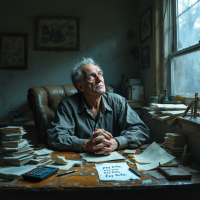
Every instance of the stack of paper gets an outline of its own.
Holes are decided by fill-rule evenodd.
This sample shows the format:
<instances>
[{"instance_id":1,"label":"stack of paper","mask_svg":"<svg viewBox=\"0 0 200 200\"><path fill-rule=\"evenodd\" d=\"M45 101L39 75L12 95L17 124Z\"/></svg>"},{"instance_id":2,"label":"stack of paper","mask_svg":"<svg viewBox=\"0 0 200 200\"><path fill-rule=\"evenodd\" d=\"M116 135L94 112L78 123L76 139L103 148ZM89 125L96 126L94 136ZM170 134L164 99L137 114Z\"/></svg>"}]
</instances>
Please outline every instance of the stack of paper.
<instances>
[{"instance_id":1,"label":"stack of paper","mask_svg":"<svg viewBox=\"0 0 200 200\"><path fill-rule=\"evenodd\" d=\"M37 164L45 162L51 159L51 158L50 154L54 151L46 149L40 149L42 150L38 150L34 152L34 158L30 160L29 164L30 163L33 164Z\"/></svg>"},{"instance_id":2,"label":"stack of paper","mask_svg":"<svg viewBox=\"0 0 200 200\"><path fill-rule=\"evenodd\" d=\"M152 104L151 107L152 110L160 111L165 110L186 110L187 106L184 104Z\"/></svg>"},{"instance_id":3,"label":"stack of paper","mask_svg":"<svg viewBox=\"0 0 200 200\"><path fill-rule=\"evenodd\" d=\"M134 158L131 158L131 160L133 159L136 163L136 164L138 171L144 171L154 169L158 167L160 165L158 164L163 165L172 161L175 157L168 153L157 144L158 143L153 142L143 153L138 155L134 155Z\"/></svg>"},{"instance_id":4,"label":"stack of paper","mask_svg":"<svg viewBox=\"0 0 200 200\"><path fill-rule=\"evenodd\" d=\"M25 164L29 162L32 157L33 159L33 150L30 146L27 140L23 139L22 138L23 135L26 134L26 133L23 128L24 127L18 126L9 126L7 127L2 129L2 145L1 150L3 154L1 158L1 163L11 165L20 166Z\"/></svg>"},{"instance_id":5,"label":"stack of paper","mask_svg":"<svg viewBox=\"0 0 200 200\"><path fill-rule=\"evenodd\" d=\"M17 167L8 167L0 168L0 178L2 178L6 180L4 181L13 180L19 178L22 174L27 172L35 168L35 165L23 165L25 166Z\"/></svg>"}]
</instances>

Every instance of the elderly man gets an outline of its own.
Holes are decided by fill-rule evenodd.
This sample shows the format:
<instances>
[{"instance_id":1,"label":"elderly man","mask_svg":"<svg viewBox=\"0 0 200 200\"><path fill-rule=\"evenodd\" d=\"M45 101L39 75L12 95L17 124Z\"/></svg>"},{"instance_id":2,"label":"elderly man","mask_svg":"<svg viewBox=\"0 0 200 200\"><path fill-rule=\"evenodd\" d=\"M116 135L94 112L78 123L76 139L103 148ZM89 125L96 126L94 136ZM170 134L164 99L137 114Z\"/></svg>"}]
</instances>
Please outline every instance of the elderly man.
<instances>
[{"instance_id":1,"label":"elderly man","mask_svg":"<svg viewBox=\"0 0 200 200\"><path fill-rule=\"evenodd\" d=\"M71 75L71 80L79 92L71 96L64 98L59 105L55 116L48 131L48 144L55 149L63 151L84 151L93 153L97 155L110 155L111 152L117 149L128 148L136 148L145 142L148 137L149 131L148 127L143 123L135 112L128 106L126 99L115 93L109 93L105 91L105 87L103 73L101 69L95 61L90 58L83 58L83 60L76 65L72 70Z\"/></svg>"}]
</instances>

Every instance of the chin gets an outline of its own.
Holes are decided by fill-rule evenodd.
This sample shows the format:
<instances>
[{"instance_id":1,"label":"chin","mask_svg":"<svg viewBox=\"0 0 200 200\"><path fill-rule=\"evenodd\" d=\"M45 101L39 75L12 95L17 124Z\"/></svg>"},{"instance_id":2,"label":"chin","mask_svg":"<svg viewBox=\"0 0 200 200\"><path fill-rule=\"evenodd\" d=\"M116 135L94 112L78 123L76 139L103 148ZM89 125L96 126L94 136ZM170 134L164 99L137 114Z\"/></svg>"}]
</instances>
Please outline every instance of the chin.
<instances>
[{"instance_id":1,"label":"chin","mask_svg":"<svg viewBox=\"0 0 200 200\"><path fill-rule=\"evenodd\" d=\"M105 92L105 87L101 87L103 88L98 88L97 87L96 92L100 94L104 94Z\"/></svg>"}]
</instances>

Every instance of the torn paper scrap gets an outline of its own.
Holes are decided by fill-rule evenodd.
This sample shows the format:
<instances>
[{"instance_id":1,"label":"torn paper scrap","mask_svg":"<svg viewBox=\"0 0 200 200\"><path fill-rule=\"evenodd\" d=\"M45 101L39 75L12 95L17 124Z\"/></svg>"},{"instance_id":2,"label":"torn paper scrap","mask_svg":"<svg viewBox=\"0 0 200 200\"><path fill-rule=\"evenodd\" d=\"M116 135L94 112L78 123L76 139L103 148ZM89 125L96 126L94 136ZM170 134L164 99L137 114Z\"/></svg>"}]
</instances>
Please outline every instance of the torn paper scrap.
<instances>
[{"instance_id":1,"label":"torn paper scrap","mask_svg":"<svg viewBox=\"0 0 200 200\"><path fill-rule=\"evenodd\" d=\"M66 161L65 156L57 156L54 163L57 164L65 165L68 164L67 159Z\"/></svg>"},{"instance_id":2,"label":"torn paper scrap","mask_svg":"<svg viewBox=\"0 0 200 200\"><path fill-rule=\"evenodd\" d=\"M122 153L125 154L133 154L137 151L135 150L127 150L127 149Z\"/></svg>"}]
</instances>

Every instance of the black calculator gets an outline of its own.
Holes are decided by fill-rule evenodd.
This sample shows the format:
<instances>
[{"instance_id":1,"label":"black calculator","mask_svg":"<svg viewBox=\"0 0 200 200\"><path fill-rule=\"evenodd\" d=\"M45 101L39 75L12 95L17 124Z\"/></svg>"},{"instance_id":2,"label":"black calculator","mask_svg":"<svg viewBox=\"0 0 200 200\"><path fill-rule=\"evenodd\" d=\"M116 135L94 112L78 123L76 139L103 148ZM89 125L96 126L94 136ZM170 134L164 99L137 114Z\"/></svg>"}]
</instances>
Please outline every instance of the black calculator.
<instances>
[{"instance_id":1,"label":"black calculator","mask_svg":"<svg viewBox=\"0 0 200 200\"><path fill-rule=\"evenodd\" d=\"M35 182L41 181L45 179L50 177L58 172L59 168L54 167L42 166L40 167L34 168L34 169L26 173L22 174L22 176L26 181L30 181Z\"/></svg>"}]
</instances>

